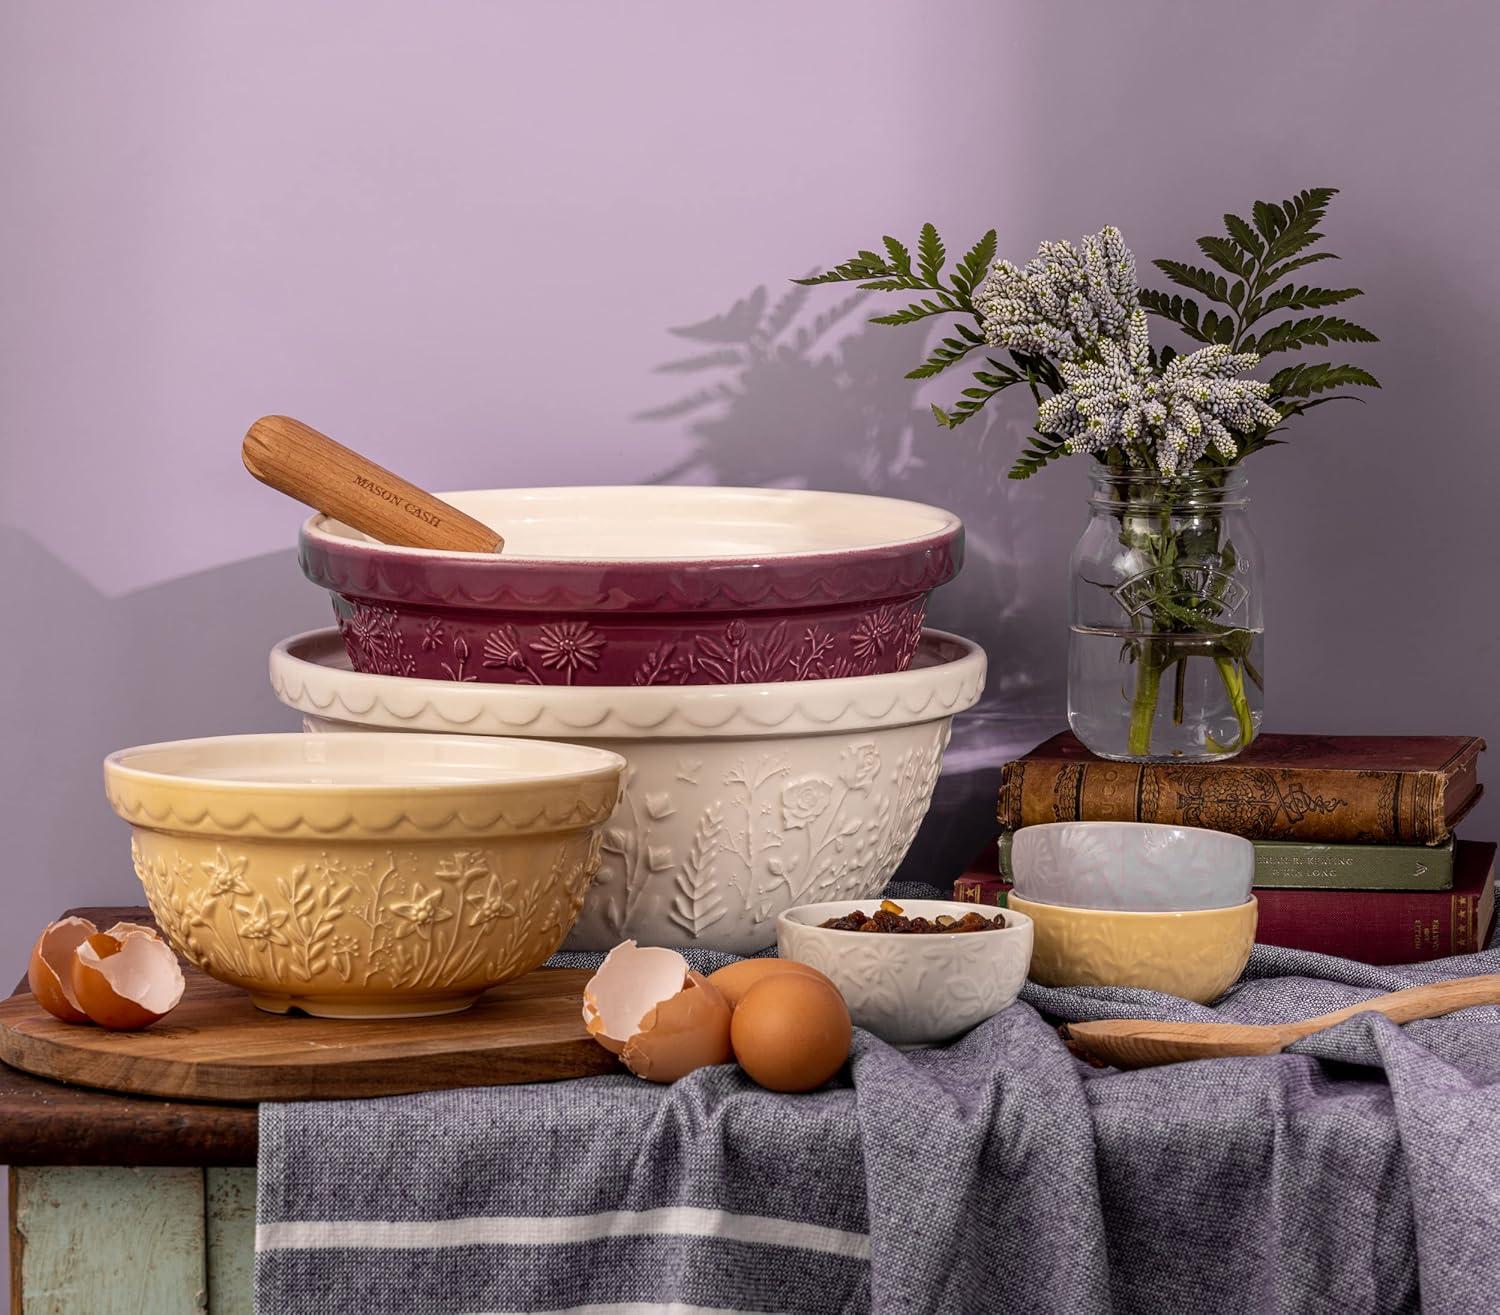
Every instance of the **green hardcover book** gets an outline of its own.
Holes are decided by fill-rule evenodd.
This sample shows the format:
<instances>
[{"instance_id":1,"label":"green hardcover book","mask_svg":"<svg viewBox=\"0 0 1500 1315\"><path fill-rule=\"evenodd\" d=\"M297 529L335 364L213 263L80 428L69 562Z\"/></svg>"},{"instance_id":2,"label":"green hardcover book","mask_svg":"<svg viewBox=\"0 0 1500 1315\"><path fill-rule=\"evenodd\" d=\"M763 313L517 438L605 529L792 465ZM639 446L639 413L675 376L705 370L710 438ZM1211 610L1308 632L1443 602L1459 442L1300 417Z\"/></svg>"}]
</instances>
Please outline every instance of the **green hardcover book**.
<instances>
[{"instance_id":1,"label":"green hardcover book","mask_svg":"<svg viewBox=\"0 0 1500 1315\"><path fill-rule=\"evenodd\" d=\"M1255 865L1254 886L1270 888L1423 891L1449 890L1453 885L1455 842L1452 837L1438 846L1323 844L1288 841L1254 841ZM1004 829L999 835L999 872L1006 881L1012 881L1011 846L1013 832Z\"/></svg>"}]
</instances>

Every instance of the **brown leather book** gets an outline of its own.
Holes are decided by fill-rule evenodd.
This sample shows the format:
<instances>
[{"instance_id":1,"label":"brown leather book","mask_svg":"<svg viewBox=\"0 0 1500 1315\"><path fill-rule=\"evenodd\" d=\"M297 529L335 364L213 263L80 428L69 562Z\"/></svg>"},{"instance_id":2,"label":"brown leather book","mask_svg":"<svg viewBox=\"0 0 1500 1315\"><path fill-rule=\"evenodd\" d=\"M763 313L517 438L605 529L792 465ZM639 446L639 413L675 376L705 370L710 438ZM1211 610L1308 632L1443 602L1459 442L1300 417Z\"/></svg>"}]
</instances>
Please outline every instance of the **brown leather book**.
<instances>
[{"instance_id":1,"label":"brown leather book","mask_svg":"<svg viewBox=\"0 0 1500 1315\"><path fill-rule=\"evenodd\" d=\"M1446 841L1455 822L1478 801L1477 758L1486 745L1478 736L1320 736L1264 734L1236 758L1213 764L1120 763L1090 754L1070 732L1062 732L1003 768L997 820L1007 829L1064 820L1127 820L1172 823L1228 831L1255 840L1292 840L1327 843L1436 844Z\"/></svg>"}]
</instances>

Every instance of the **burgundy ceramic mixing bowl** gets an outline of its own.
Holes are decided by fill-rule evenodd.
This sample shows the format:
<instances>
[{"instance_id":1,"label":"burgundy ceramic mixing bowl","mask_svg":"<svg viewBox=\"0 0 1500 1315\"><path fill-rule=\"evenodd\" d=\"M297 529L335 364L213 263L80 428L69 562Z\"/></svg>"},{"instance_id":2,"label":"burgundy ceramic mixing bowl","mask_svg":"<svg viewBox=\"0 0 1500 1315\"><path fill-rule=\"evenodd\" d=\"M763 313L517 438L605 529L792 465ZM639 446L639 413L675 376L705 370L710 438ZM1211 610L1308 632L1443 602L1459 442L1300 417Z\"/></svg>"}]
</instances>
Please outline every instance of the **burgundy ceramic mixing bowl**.
<instances>
[{"instance_id":1,"label":"burgundy ceramic mixing bowl","mask_svg":"<svg viewBox=\"0 0 1500 1315\"><path fill-rule=\"evenodd\" d=\"M505 535L503 554L443 552L383 545L327 516L315 515L302 526L299 560L308 579L329 590L351 663L357 671L435 679L549 685L729 684L830 678L905 670L920 639L927 593L956 574L962 559L962 525L952 513L920 504L874 496L781 489L626 486L469 491L441 496Z\"/></svg>"}]
</instances>

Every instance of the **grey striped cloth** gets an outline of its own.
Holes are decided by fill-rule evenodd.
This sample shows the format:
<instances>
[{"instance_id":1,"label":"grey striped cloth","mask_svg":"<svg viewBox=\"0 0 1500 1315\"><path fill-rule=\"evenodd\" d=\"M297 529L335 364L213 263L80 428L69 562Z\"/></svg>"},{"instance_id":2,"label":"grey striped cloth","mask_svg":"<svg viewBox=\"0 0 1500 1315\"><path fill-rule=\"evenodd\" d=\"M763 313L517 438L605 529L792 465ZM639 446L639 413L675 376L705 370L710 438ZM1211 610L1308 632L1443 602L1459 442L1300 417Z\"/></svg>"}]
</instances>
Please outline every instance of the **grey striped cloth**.
<instances>
[{"instance_id":1,"label":"grey striped cloth","mask_svg":"<svg viewBox=\"0 0 1500 1315\"><path fill-rule=\"evenodd\" d=\"M783 1097L759 1090L731 1066L703 1070L665 1089L622 1075L545 1085L462 1090L379 1100L262 1106L255 1307L265 1315L497 1312L1044 1312L1048 1315L1410 1311L1471 1315L1500 1308L1500 1011L1487 1007L1401 1029L1371 1015L1351 1020L1279 1057L1211 1061L1128 1073L1088 1068L1059 1044L1054 1021L1114 1016L1290 1021L1414 982L1500 970L1500 951L1396 970L1257 946L1248 974L1215 1011L1145 992L1029 989L1023 1001L947 1047L902 1053L857 1032L850 1076L816 1094Z\"/></svg>"}]
</instances>

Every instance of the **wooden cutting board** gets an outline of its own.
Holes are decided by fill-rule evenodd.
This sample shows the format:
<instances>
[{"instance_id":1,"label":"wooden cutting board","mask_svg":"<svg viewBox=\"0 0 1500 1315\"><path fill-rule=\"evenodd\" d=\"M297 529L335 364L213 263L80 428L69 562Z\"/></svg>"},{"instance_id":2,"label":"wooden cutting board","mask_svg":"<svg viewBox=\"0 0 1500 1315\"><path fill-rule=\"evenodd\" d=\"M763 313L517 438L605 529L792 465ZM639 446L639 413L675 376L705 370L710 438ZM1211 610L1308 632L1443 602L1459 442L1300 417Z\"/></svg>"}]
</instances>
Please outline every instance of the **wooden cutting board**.
<instances>
[{"instance_id":1,"label":"wooden cutting board","mask_svg":"<svg viewBox=\"0 0 1500 1315\"><path fill-rule=\"evenodd\" d=\"M619 1071L618 1061L589 1037L581 1021L581 991L590 974L581 970L540 970L489 991L468 1011L439 1017L389 1020L337 1020L268 1014L257 1009L244 992L189 968L184 999L171 1014L144 1032L124 1033L62 1022L43 1011L30 994L22 993L0 1002L0 1061L35 1075L78 1085L134 1094L228 1102L369 1097L436 1089L556 1080Z\"/></svg>"}]
</instances>

